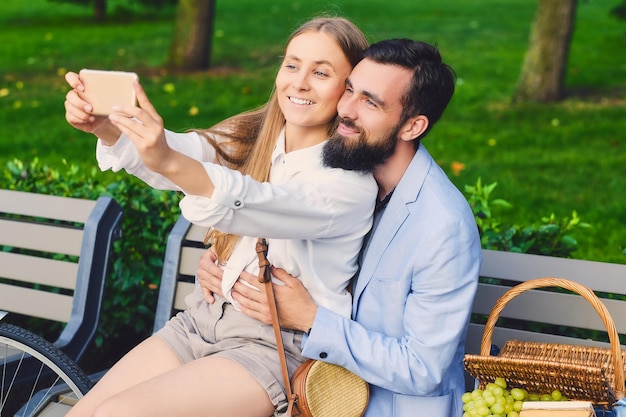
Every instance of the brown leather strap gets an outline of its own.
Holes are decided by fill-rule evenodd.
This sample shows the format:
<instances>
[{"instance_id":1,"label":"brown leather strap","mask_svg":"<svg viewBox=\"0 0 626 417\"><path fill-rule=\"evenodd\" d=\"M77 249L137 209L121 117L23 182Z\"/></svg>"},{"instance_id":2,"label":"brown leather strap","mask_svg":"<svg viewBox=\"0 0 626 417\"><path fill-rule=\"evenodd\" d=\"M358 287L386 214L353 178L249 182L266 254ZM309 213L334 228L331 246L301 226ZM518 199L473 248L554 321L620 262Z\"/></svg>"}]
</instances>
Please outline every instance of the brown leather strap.
<instances>
[{"instance_id":1,"label":"brown leather strap","mask_svg":"<svg viewBox=\"0 0 626 417\"><path fill-rule=\"evenodd\" d=\"M286 360L286 356L283 343L280 327L276 302L269 268L270 264L267 258L268 244L264 238L258 238L256 246L256 250L259 262L259 282L264 283L266 288L266 292L272 318L272 322L277 344L282 371L288 402L287 416L292 416L298 407L294 408L297 401L297 397L292 391Z\"/></svg>"}]
</instances>

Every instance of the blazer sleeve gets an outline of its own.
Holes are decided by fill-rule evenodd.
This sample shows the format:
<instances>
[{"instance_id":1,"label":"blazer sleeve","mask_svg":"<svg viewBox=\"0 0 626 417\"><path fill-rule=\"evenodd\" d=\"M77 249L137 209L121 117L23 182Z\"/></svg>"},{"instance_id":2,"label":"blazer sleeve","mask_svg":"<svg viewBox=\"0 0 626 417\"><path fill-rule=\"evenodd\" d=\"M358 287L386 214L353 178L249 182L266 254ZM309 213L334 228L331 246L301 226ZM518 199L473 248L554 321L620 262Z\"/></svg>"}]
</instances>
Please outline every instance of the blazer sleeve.
<instances>
[{"instance_id":1,"label":"blazer sleeve","mask_svg":"<svg viewBox=\"0 0 626 417\"><path fill-rule=\"evenodd\" d=\"M303 343L303 356L337 364L345 367L372 384L400 394L428 396L441 395L445 379L452 368L458 373L460 349L462 354L467 325L476 288L481 252L475 223L458 219L452 222L429 222L421 227L421 233L410 232L413 236L396 236L393 240L401 244L385 253L375 272L359 297L355 320L346 319L324 308L319 308L310 334ZM407 250L407 242L411 242L411 251ZM383 254L367 254L378 257Z\"/></svg>"}]
</instances>

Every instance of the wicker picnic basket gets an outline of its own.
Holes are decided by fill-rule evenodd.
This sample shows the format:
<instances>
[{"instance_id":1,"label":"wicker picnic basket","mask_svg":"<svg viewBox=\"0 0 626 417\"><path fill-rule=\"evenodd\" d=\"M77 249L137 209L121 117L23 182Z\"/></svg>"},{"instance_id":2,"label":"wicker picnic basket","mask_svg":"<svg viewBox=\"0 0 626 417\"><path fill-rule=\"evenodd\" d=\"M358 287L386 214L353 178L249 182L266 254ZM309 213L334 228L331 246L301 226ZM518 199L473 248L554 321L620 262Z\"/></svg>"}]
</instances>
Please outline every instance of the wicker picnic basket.
<instances>
[{"instance_id":1,"label":"wicker picnic basket","mask_svg":"<svg viewBox=\"0 0 626 417\"><path fill-rule=\"evenodd\" d=\"M557 278L539 278L522 283L510 289L499 299L490 314L486 323L482 340L480 355L466 354L464 361L465 367L469 374L477 379L481 388L498 377L503 377L511 387L520 387L539 394L549 393L556 389L560 390L564 396L572 400L590 401L611 410L614 402L623 398L625 394L624 377L624 362L626 362L626 351L622 351L615 324L606 307L590 289L573 281ZM519 341L513 340L507 341L497 356L490 356L494 327L502 310L512 299L526 291L543 287L560 287L572 291L585 298L593 307L600 316L608 333L611 348L604 348L568 345L564 344Z\"/></svg>"}]
</instances>

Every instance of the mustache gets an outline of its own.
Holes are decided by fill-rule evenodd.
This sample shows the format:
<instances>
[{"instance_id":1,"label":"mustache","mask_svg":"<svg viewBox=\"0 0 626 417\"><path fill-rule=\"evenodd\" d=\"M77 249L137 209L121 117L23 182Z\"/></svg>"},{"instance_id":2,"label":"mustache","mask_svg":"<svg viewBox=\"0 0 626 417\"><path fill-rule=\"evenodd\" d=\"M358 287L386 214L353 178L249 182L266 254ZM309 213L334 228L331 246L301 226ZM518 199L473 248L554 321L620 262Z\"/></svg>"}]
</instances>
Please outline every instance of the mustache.
<instances>
[{"instance_id":1,"label":"mustache","mask_svg":"<svg viewBox=\"0 0 626 417\"><path fill-rule=\"evenodd\" d=\"M359 134L361 131L361 130L352 120L343 118L341 116L337 116L337 123L345 126L352 129L358 130Z\"/></svg>"}]
</instances>

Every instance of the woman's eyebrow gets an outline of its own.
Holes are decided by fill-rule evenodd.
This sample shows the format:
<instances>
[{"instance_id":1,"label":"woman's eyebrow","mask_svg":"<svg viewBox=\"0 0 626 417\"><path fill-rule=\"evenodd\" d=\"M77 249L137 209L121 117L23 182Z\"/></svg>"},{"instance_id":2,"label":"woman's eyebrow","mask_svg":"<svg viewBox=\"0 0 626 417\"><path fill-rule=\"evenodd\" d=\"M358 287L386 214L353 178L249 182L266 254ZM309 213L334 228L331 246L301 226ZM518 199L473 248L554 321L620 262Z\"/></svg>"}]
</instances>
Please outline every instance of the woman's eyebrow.
<instances>
[{"instance_id":1,"label":"woman's eyebrow","mask_svg":"<svg viewBox=\"0 0 626 417\"><path fill-rule=\"evenodd\" d=\"M317 60L313 62L317 65L327 65L334 69L334 66L330 61L323 59L319 60ZM299 62L303 62L302 61L298 56L289 54L290 55L285 55L283 59L287 58L295 60Z\"/></svg>"}]
</instances>

